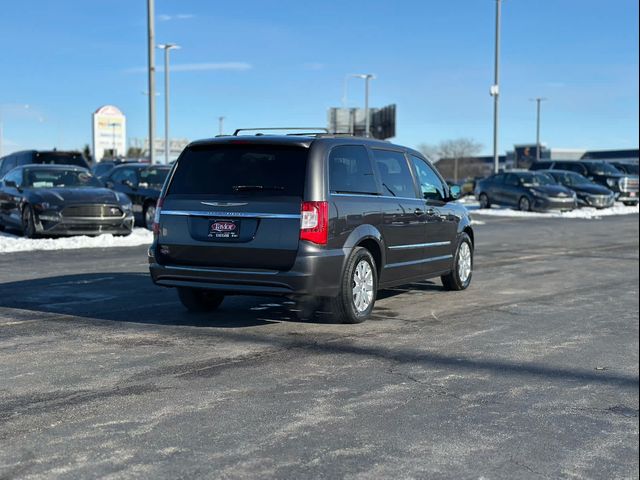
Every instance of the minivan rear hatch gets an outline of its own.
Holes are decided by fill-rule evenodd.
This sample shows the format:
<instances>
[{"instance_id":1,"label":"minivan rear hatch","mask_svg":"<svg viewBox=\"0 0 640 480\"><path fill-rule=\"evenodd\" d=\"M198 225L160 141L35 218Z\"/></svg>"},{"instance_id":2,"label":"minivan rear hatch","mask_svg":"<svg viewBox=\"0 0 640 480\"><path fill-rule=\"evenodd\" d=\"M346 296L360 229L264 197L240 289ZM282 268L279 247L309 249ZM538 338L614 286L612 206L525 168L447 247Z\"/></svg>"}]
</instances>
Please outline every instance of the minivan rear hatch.
<instances>
[{"instance_id":1,"label":"minivan rear hatch","mask_svg":"<svg viewBox=\"0 0 640 480\"><path fill-rule=\"evenodd\" d=\"M177 163L164 197L160 218L158 261L163 264L229 268L287 270L293 265L297 254L300 231L300 208L304 193L308 148L297 146L244 142L237 143L214 143L191 146L184 151Z\"/></svg>"}]
</instances>

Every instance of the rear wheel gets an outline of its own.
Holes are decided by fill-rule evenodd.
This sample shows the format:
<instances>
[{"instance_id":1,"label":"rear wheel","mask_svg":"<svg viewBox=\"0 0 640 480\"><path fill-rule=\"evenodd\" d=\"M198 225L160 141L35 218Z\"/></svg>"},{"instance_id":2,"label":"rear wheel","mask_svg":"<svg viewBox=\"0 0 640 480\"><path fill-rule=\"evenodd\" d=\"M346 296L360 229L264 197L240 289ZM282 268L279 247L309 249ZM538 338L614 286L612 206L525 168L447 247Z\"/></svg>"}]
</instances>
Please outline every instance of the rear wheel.
<instances>
[{"instance_id":1,"label":"rear wheel","mask_svg":"<svg viewBox=\"0 0 640 480\"><path fill-rule=\"evenodd\" d=\"M442 283L446 290L457 291L466 289L470 284L473 271L473 245L470 238L466 233L462 233L458 239L458 243L452 271L448 274L441 277Z\"/></svg>"},{"instance_id":2,"label":"rear wheel","mask_svg":"<svg viewBox=\"0 0 640 480\"><path fill-rule=\"evenodd\" d=\"M524 211L531 211L531 202L528 197L524 196L522 197L521 197L518 204L519 210Z\"/></svg>"},{"instance_id":3,"label":"rear wheel","mask_svg":"<svg viewBox=\"0 0 640 480\"><path fill-rule=\"evenodd\" d=\"M214 291L193 288L183 287L178 287L178 295L183 305L191 312L209 312L217 309L224 299L224 295L218 292Z\"/></svg>"},{"instance_id":4,"label":"rear wheel","mask_svg":"<svg viewBox=\"0 0 640 480\"><path fill-rule=\"evenodd\" d=\"M145 228L152 231L152 228L155 216L156 208L154 203L148 202L145 206L143 213L143 223Z\"/></svg>"},{"instance_id":5,"label":"rear wheel","mask_svg":"<svg viewBox=\"0 0 640 480\"><path fill-rule=\"evenodd\" d=\"M36 232L35 225L35 220L33 210L30 205L24 205L22 213L22 226L23 236L29 238L33 238Z\"/></svg>"},{"instance_id":6,"label":"rear wheel","mask_svg":"<svg viewBox=\"0 0 640 480\"><path fill-rule=\"evenodd\" d=\"M377 272L374 258L366 248L356 247L351 254L347 262L343 276L340 282L338 296L330 299L329 304L331 312L335 319L343 323L359 323L364 321L370 314L374 307L377 287Z\"/></svg>"},{"instance_id":7,"label":"rear wheel","mask_svg":"<svg viewBox=\"0 0 640 480\"><path fill-rule=\"evenodd\" d=\"M480 208L484 209L492 207L491 206L491 205L488 195L484 193L481 193L479 197Z\"/></svg>"}]
</instances>

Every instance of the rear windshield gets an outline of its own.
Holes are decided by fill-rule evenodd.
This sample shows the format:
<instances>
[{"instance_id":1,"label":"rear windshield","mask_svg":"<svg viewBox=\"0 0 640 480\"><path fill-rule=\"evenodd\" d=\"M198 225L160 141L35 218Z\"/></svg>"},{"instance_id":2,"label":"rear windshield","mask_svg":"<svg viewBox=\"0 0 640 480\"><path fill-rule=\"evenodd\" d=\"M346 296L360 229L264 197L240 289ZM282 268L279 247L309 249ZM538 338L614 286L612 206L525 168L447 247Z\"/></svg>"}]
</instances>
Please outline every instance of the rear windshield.
<instances>
[{"instance_id":1,"label":"rear windshield","mask_svg":"<svg viewBox=\"0 0 640 480\"><path fill-rule=\"evenodd\" d=\"M266 145L245 145L213 145L192 147L184 151L180 158L167 193L171 195L193 194L198 195L260 195L293 196L302 197L304 190L307 153L307 148Z\"/></svg>"},{"instance_id":2,"label":"rear windshield","mask_svg":"<svg viewBox=\"0 0 640 480\"><path fill-rule=\"evenodd\" d=\"M63 152L38 152L36 155L36 163L41 164L59 164L87 167L87 163L81 154L70 152L69 153Z\"/></svg>"}]
</instances>

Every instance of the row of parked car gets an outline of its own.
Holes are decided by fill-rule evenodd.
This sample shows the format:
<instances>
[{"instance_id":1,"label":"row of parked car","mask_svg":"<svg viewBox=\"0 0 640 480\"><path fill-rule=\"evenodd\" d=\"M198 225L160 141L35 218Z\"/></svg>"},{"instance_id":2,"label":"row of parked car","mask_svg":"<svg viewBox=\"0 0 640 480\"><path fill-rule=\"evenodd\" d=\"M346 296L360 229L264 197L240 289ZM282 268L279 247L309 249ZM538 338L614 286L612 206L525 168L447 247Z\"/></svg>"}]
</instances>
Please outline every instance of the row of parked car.
<instances>
[{"instance_id":1,"label":"row of parked car","mask_svg":"<svg viewBox=\"0 0 640 480\"><path fill-rule=\"evenodd\" d=\"M618 200L626 205L638 205L639 175L626 173L633 170L634 164L625 164L627 171L623 171L610 163L599 161L541 161L533 164L528 171L518 171L502 172L477 181L473 191L482 208L490 208L493 204L514 207L524 211L540 211L555 210L568 211L580 207L609 208Z\"/></svg>"},{"instance_id":2,"label":"row of parked car","mask_svg":"<svg viewBox=\"0 0 640 480\"><path fill-rule=\"evenodd\" d=\"M151 229L155 211L155 206L165 179L169 171L170 166L125 162L99 162L92 170L80 152L46 151L31 150L13 153L0 159L0 230L11 229L20 231L27 237L43 236L92 235L107 233L118 235L129 235L136 224Z\"/></svg>"}]
</instances>

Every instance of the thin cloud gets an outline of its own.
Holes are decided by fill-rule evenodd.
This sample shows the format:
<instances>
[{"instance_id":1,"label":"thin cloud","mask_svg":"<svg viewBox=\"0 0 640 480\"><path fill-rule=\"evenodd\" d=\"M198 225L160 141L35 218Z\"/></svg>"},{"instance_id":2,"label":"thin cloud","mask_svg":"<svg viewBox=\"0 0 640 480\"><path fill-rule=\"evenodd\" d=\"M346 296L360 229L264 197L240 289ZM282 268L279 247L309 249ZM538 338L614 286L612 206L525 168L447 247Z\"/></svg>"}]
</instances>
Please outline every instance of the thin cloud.
<instances>
[{"instance_id":1,"label":"thin cloud","mask_svg":"<svg viewBox=\"0 0 640 480\"><path fill-rule=\"evenodd\" d=\"M219 62L217 63L201 63L179 64L172 64L170 70L173 72L214 71L246 71L252 69L252 65L246 62ZM142 73L147 71L147 67L135 67L126 70L127 73ZM163 71L163 66L157 66L155 71Z\"/></svg>"},{"instance_id":2,"label":"thin cloud","mask_svg":"<svg viewBox=\"0 0 640 480\"><path fill-rule=\"evenodd\" d=\"M326 64L318 62L308 62L303 64L303 68L307 70L316 71L322 70L326 68Z\"/></svg>"},{"instance_id":3,"label":"thin cloud","mask_svg":"<svg viewBox=\"0 0 640 480\"><path fill-rule=\"evenodd\" d=\"M157 16L157 20L163 22L174 20L182 20L194 18L196 16L193 14L182 13L180 14L171 15L167 14L160 14Z\"/></svg>"}]
</instances>

